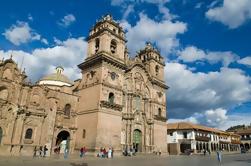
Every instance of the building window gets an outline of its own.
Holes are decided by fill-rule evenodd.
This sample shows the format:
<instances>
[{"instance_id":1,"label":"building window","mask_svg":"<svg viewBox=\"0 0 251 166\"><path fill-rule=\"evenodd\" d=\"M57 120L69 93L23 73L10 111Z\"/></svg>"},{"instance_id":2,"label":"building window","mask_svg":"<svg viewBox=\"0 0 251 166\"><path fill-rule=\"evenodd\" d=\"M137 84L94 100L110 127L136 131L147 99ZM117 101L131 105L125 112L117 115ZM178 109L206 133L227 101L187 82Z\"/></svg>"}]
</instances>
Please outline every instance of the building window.
<instances>
[{"instance_id":1,"label":"building window","mask_svg":"<svg viewBox=\"0 0 251 166\"><path fill-rule=\"evenodd\" d=\"M162 111L160 107L158 110L158 116L161 117L162 115Z\"/></svg>"},{"instance_id":2,"label":"building window","mask_svg":"<svg viewBox=\"0 0 251 166\"><path fill-rule=\"evenodd\" d=\"M25 135L25 139L32 139L33 130L30 128L29 127L26 131Z\"/></svg>"},{"instance_id":3,"label":"building window","mask_svg":"<svg viewBox=\"0 0 251 166\"><path fill-rule=\"evenodd\" d=\"M171 131L170 136L173 136L173 133Z\"/></svg>"},{"instance_id":4,"label":"building window","mask_svg":"<svg viewBox=\"0 0 251 166\"><path fill-rule=\"evenodd\" d=\"M187 136L187 132L183 132L183 136L186 140Z\"/></svg>"},{"instance_id":5,"label":"building window","mask_svg":"<svg viewBox=\"0 0 251 166\"><path fill-rule=\"evenodd\" d=\"M111 42L111 43L110 47L111 51L112 54L116 53L117 46L117 42L113 39Z\"/></svg>"},{"instance_id":6,"label":"building window","mask_svg":"<svg viewBox=\"0 0 251 166\"><path fill-rule=\"evenodd\" d=\"M114 100L115 98L114 93L109 93L109 95L108 100L110 104L114 104Z\"/></svg>"},{"instance_id":7,"label":"building window","mask_svg":"<svg viewBox=\"0 0 251 166\"><path fill-rule=\"evenodd\" d=\"M156 64L155 69L156 75L160 74L159 73L159 66L157 65Z\"/></svg>"},{"instance_id":8,"label":"building window","mask_svg":"<svg viewBox=\"0 0 251 166\"><path fill-rule=\"evenodd\" d=\"M0 99L7 100L8 98L8 91L5 87L1 87L0 90Z\"/></svg>"},{"instance_id":9,"label":"building window","mask_svg":"<svg viewBox=\"0 0 251 166\"><path fill-rule=\"evenodd\" d=\"M99 52L98 51L100 46L100 41L98 37L95 41L95 53Z\"/></svg>"},{"instance_id":10,"label":"building window","mask_svg":"<svg viewBox=\"0 0 251 166\"><path fill-rule=\"evenodd\" d=\"M85 138L86 136L86 131L87 130L83 129L82 138Z\"/></svg>"},{"instance_id":11,"label":"building window","mask_svg":"<svg viewBox=\"0 0 251 166\"><path fill-rule=\"evenodd\" d=\"M64 115L69 116L70 116L71 109L71 105L70 104L66 104L64 110Z\"/></svg>"},{"instance_id":12,"label":"building window","mask_svg":"<svg viewBox=\"0 0 251 166\"><path fill-rule=\"evenodd\" d=\"M140 111L141 109L141 98L138 96L136 96L135 99L135 105L136 111Z\"/></svg>"}]
</instances>

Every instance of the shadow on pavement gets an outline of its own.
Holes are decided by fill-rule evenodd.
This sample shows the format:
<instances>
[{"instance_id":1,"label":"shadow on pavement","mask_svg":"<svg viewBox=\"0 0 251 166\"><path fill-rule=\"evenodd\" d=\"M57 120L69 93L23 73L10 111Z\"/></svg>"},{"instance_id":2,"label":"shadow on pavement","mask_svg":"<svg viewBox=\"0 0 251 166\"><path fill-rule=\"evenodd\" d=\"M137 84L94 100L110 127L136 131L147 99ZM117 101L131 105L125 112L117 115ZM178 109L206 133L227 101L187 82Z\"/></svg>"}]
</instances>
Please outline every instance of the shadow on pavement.
<instances>
[{"instance_id":1,"label":"shadow on pavement","mask_svg":"<svg viewBox=\"0 0 251 166\"><path fill-rule=\"evenodd\" d=\"M75 163L71 163L70 162L71 166L88 166L88 164L86 163L77 164Z\"/></svg>"},{"instance_id":2,"label":"shadow on pavement","mask_svg":"<svg viewBox=\"0 0 251 166\"><path fill-rule=\"evenodd\" d=\"M236 160L234 161L241 162L251 163L251 159L247 159L249 160Z\"/></svg>"}]
</instances>

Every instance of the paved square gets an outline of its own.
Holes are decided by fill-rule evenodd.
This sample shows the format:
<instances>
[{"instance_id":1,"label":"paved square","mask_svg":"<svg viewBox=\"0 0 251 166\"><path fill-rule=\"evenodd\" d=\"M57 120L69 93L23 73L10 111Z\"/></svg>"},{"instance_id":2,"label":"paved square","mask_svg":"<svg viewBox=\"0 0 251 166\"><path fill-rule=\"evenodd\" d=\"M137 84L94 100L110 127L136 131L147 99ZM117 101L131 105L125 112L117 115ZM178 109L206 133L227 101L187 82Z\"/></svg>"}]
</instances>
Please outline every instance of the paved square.
<instances>
[{"instance_id":1,"label":"paved square","mask_svg":"<svg viewBox=\"0 0 251 166\"><path fill-rule=\"evenodd\" d=\"M81 159L74 157L68 158L70 159L65 160L61 158L60 159L52 158L38 159L40 158L33 159L29 157L20 158L12 157L0 157L0 165L3 166L102 166L108 166L112 165L117 166L218 166L217 160L215 155L207 156L196 155L192 156L152 156L147 156L125 157L119 157L112 159L103 159L92 157L88 157ZM246 166L251 165L251 154L250 153L246 154L241 154L223 155L223 161L222 166Z\"/></svg>"}]
</instances>

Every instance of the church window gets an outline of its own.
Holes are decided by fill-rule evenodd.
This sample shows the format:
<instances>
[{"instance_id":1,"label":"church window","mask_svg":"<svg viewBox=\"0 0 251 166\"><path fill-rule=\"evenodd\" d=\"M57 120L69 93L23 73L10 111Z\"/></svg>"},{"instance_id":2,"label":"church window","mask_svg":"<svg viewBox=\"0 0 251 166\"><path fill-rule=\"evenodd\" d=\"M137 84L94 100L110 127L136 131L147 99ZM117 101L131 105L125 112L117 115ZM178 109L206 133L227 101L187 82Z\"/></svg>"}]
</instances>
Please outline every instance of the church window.
<instances>
[{"instance_id":1,"label":"church window","mask_svg":"<svg viewBox=\"0 0 251 166\"><path fill-rule=\"evenodd\" d=\"M155 68L156 75L160 74L159 73L159 66L157 64Z\"/></svg>"},{"instance_id":2,"label":"church window","mask_svg":"<svg viewBox=\"0 0 251 166\"><path fill-rule=\"evenodd\" d=\"M162 112L161 108L159 108L158 111L158 116L161 116Z\"/></svg>"},{"instance_id":3,"label":"church window","mask_svg":"<svg viewBox=\"0 0 251 166\"><path fill-rule=\"evenodd\" d=\"M25 135L25 139L32 139L33 130L30 128L29 127L26 131Z\"/></svg>"},{"instance_id":4,"label":"church window","mask_svg":"<svg viewBox=\"0 0 251 166\"><path fill-rule=\"evenodd\" d=\"M66 104L64 110L64 115L69 116L70 116L71 109L71 105L70 104Z\"/></svg>"},{"instance_id":5,"label":"church window","mask_svg":"<svg viewBox=\"0 0 251 166\"><path fill-rule=\"evenodd\" d=\"M116 39L115 41L114 38L111 42L110 49L112 54L116 53L117 45Z\"/></svg>"},{"instance_id":6,"label":"church window","mask_svg":"<svg viewBox=\"0 0 251 166\"><path fill-rule=\"evenodd\" d=\"M111 79L114 80L115 80L116 76L116 74L117 73L113 72L111 74Z\"/></svg>"},{"instance_id":7,"label":"church window","mask_svg":"<svg viewBox=\"0 0 251 166\"><path fill-rule=\"evenodd\" d=\"M95 53L97 53L99 49L100 45L100 41L99 38L96 38L95 43Z\"/></svg>"},{"instance_id":8,"label":"church window","mask_svg":"<svg viewBox=\"0 0 251 166\"><path fill-rule=\"evenodd\" d=\"M8 91L5 87L1 87L0 90L0 99L7 100L8 96Z\"/></svg>"},{"instance_id":9,"label":"church window","mask_svg":"<svg viewBox=\"0 0 251 166\"><path fill-rule=\"evenodd\" d=\"M137 111L141 110L141 101L139 96L138 96L136 97L135 98L136 109Z\"/></svg>"},{"instance_id":10,"label":"church window","mask_svg":"<svg viewBox=\"0 0 251 166\"><path fill-rule=\"evenodd\" d=\"M109 93L109 95L108 100L110 104L114 104L114 100L115 98L114 93Z\"/></svg>"},{"instance_id":11,"label":"church window","mask_svg":"<svg viewBox=\"0 0 251 166\"><path fill-rule=\"evenodd\" d=\"M87 130L83 129L82 138L85 138L86 136L86 131Z\"/></svg>"}]
</instances>

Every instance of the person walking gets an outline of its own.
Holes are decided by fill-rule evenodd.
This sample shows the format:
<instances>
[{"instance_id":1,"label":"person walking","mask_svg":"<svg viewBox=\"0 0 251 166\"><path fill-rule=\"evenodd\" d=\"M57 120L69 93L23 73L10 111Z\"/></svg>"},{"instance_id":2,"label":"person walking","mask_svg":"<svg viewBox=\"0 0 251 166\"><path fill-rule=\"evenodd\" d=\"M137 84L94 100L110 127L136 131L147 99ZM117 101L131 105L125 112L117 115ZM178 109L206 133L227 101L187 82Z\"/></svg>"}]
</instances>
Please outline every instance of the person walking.
<instances>
[{"instance_id":1,"label":"person walking","mask_svg":"<svg viewBox=\"0 0 251 166\"><path fill-rule=\"evenodd\" d=\"M83 151L83 155L84 157L87 151L87 149L84 145Z\"/></svg>"},{"instance_id":2,"label":"person walking","mask_svg":"<svg viewBox=\"0 0 251 166\"><path fill-rule=\"evenodd\" d=\"M83 158L84 153L84 149L85 148L81 147L80 152L80 158Z\"/></svg>"},{"instance_id":3,"label":"person walking","mask_svg":"<svg viewBox=\"0 0 251 166\"><path fill-rule=\"evenodd\" d=\"M37 152L37 147L36 146L34 147L33 158L38 157L36 156Z\"/></svg>"},{"instance_id":4,"label":"person walking","mask_svg":"<svg viewBox=\"0 0 251 166\"><path fill-rule=\"evenodd\" d=\"M46 154L48 150L47 146L45 145L43 149L43 157L46 157Z\"/></svg>"},{"instance_id":5,"label":"person walking","mask_svg":"<svg viewBox=\"0 0 251 166\"><path fill-rule=\"evenodd\" d=\"M218 164L221 165L222 161L222 156L221 151L217 151L217 156Z\"/></svg>"},{"instance_id":6,"label":"person walking","mask_svg":"<svg viewBox=\"0 0 251 166\"><path fill-rule=\"evenodd\" d=\"M111 154L112 159L113 157L114 150L112 146L111 151L112 151Z\"/></svg>"},{"instance_id":7,"label":"person walking","mask_svg":"<svg viewBox=\"0 0 251 166\"><path fill-rule=\"evenodd\" d=\"M109 148L108 153L108 158L112 158L112 150L113 149Z\"/></svg>"},{"instance_id":8,"label":"person walking","mask_svg":"<svg viewBox=\"0 0 251 166\"><path fill-rule=\"evenodd\" d=\"M41 145L39 148L39 157L42 157L43 149L43 147Z\"/></svg>"},{"instance_id":9,"label":"person walking","mask_svg":"<svg viewBox=\"0 0 251 166\"><path fill-rule=\"evenodd\" d=\"M64 151L64 159L67 159L68 157L68 152L69 152L68 148L65 148Z\"/></svg>"}]
</instances>

